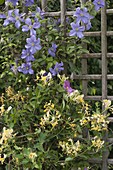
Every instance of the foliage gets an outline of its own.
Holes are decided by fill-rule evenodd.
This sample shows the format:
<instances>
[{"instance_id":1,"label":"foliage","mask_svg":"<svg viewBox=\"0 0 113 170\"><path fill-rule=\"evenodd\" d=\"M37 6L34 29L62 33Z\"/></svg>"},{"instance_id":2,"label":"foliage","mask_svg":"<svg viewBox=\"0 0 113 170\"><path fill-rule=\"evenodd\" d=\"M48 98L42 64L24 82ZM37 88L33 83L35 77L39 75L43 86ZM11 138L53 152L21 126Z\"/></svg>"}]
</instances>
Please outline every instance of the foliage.
<instances>
[{"instance_id":1,"label":"foliage","mask_svg":"<svg viewBox=\"0 0 113 170\"><path fill-rule=\"evenodd\" d=\"M94 108L84 101L84 96L77 89L77 84L73 82L73 89L69 82L69 76L73 70L77 72L79 72L78 68L75 69L75 64L77 60L84 52L88 52L87 50L83 49L82 44L87 41L85 38L79 39L83 37L83 31L90 27L90 21L96 14L93 3L90 3L90 9L84 8L89 6L89 2L85 4L85 7L81 8L78 7L79 2L74 6L77 8L75 16L67 19L67 26L66 30L69 34L74 32L76 36L74 37L64 37L63 31L63 27L60 22L59 18L46 18L40 8L36 6L36 2L32 1L25 1L25 5L28 6L23 9L21 0L18 5L12 0L8 0L7 4L9 9L0 13L0 25L1 29L0 52L1 71L0 76L0 90L1 94L0 99L0 118L1 122L0 155L0 161L5 169L17 169L40 170L79 169L90 169L92 168L88 161L89 158L98 157L102 158L102 153L108 145L104 142L103 137L108 128L107 115L104 113L111 107L111 102L108 100L102 101L105 107L105 111L103 114L100 106L96 103ZM82 12L88 16L84 19L78 14ZM77 20L77 29L71 24ZM74 2L68 1L70 9ZM51 9L52 0L49 6Z\"/></svg>"}]
</instances>

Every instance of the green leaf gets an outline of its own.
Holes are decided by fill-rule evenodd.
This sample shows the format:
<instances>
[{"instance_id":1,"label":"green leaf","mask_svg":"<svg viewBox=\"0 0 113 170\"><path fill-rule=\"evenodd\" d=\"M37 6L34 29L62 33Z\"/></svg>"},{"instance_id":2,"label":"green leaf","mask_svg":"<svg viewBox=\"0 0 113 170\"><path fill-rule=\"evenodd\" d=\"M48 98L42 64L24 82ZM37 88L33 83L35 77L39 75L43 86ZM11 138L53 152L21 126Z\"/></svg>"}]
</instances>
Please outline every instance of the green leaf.
<instances>
[{"instance_id":1,"label":"green leaf","mask_svg":"<svg viewBox=\"0 0 113 170\"><path fill-rule=\"evenodd\" d=\"M5 1L6 0L0 0L0 5L2 5Z\"/></svg>"},{"instance_id":2,"label":"green leaf","mask_svg":"<svg viewBox=\"0 0 113 170\"><path fill-rule=\"evenodd\" d=\"M66 162L71 161L74 159L71 157L67 157L65 160Z\"/></svg>"}]
</instances>

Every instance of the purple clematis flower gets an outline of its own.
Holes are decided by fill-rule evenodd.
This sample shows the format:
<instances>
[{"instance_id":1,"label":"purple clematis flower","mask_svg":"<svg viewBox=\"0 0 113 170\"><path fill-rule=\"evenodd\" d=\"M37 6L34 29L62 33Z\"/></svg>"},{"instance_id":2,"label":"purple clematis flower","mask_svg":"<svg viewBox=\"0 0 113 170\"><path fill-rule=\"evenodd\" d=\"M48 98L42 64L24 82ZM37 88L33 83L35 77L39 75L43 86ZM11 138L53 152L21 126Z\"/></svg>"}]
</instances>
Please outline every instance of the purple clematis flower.
<instances>
[{"instance_id":1,"label":"purple clematis flower","mask_svg":"<svg viewBox=\"0 0 113 170\"><path fill-rule=\"evenodd\" d=\"M73 16L77 17L76 18L76 22L81 23L79 22L84 22L82 23L87 24L90 20L91 19L94 17L92 16L88 13L87 8L82 8L82 10L79 6L76 10L76 11Z\"/></svg>"},{"instance_id":2,"label":"purple clematis flower","mask_svg":"<svg viewBox=\"0 0 113 170\"><path fill-rule=\"evenodd\" d=\"M35 59L33 55L30 51L29 49L25 49L27 50L23 49L22 52L21 58L26 60L26 62L34 61Z\"/></svg>"},{"instance_id":3,"label":"purple clematis flower","mask_svg":"<svg viewBox=\"0 0 113 170\"><path fill-rule=\"evenodd\" d=\"M24 46L28 49L29 49L29 51L33 54L40 50L42 48L40 44L40 38L36 39L35 35L33 35L29 38L27 38L26 43L27 41L27 45Z\"/></svg>"},{"instance_id":4,"label":"purple clematis flower","mask_svg":"<svg viewBox=\"0 0 113 170\"><path fill-rule=\"evenodd\" d=\"M89 30L92 26L90 20L86 25L86 30Z\"/></svg>"},{"instance_id":5,"label":"purple clematis flower","mask_svg":"<svg viewBox=\"0 0 113 170\"><path fill-rule=\"evenodd\" d=\"M51 68L49 69L52 75L53 76L57 75L57 74L63 70L64 70L63 66L63 62L59 63L57 62L54 67L55 68Z\"/></svg>"},{"instance_id":6,"label":"purple clematis flower","mask_svg":"<svg viewBox=\"0 0 113 170\"><path fill-rule=\"evenodd\" d=\"M84 168L84 170L89 170L86 168Z\"/></svg>"},{"instance_id":7,"label":"purple clematis flower","mask_svg":"<svg viewBox=\"0 0 113 170\"><path fill-rule=\"evenodd\" d=\"M57 45L54 43L52 43L52 47L48 49L48 53L53 57L55 57L56 49L57 49Z\"/></svg>"},{"instance_id":8,"label":"purple clematis flower","mask_svg":"<svg viewBox=\"0 0 113 170\"><path fill-rule=\"evenodd\" d=\"M34 0L25 0L25 6L32 6L34 4Z\"/></svg>"},{"instance_id":9,"label":"purple clematis flower","mask_svg":"<svg viewBox=\"0 0 113 170\"><path fill-rule=\"evenodd\" d=\"M32 12L32 17L35 17L35 20L37 20L39 16L43 19L44 18L44 14L46 14L39 8L41 7L37 7L35 12Z\"/></svg>"},{"instance_id":10,"label":"purple clematis flower","mask_svg":"<svg viewBox=\"0 0 113 170\"><path fill-rule=\"evenodd\" d=\"M15 26L17 29L21 26L21 23L22 22L24 22L24 19L22 17L25 15L23 14L19 14L19 9L15 9L14 12ZM20 22L20 21L21 21L21 22Z\"/></svg>"},{"instance_id":11,"label":"purple clematis flower","mask_svg":"<svg viewBox=\"0 0 113 170\"><path fill-rule=\"evenodd\" d=\"M65 90L69 93L71 93L75 90L71 88L70 84L71 83L67 80L66 79L63 86Z\"/></svg>"},{"instance_id":12,"label":"purple clematis flower","mask_svg":"<svg viewBox=\"0 0 113 170\"><path fill-rule=\"evenodd\" d=\"M7 15L3 14L0 14L0 18L2 19L6 19L4 21L3 26L6 26L10 24L12 22L13 24L15 20L14 19L12 15L13 10L9 10Z\"/></svg>"},{"instance_id":13,"label":"purple clematis flower","mask_svg":"<svg viewBox=\"0 0 113 170\"><path fill-rule=\"evenodd\" d=\"M22 65L18 67L18 71L23 73L24 74L34 74L34 72L31 66L31 62L26 62L28 63L23 63Z\"/></svg>"},{"instance_id":14,"label":"purple clematis flower","mask_svg":"<svg viewBox=\"0 0 113 170\"><path fill-rule=\"evenodd\" d=\"M79 23L76 23L72 22L71 25L72 29L69 34L71 36L76 36L80 38L83 38L84 35L83 34L84 29L85 31L85 26L80 26Z\"/></svg>"},{"instance_id":15,"label":"purple clematis flower","mask_svg":"<svg viewBox=\"0 0 113 170\"><path fill-rule=\"evenodd\" d=\"M10 69L16 76L17 72L17 67L13 65L11 65Z\"/></svg>"},{"instance_id":16,"label":"purple clematis flower","mask_svg":"<svg viewBox=\"0 0 113 170\"><path fill-rule=\"evenodd\" d=\"M0 19L5 19L6 17L6 15L2 13L0 13Z\"/></svg>"},{"instance_id":17,"label":"purple clematis flower","mask_svg":"<svg viewBox=\"0 0 113 170\"><path fill-rule=\"evenodd\" d=\"M18 2L18 0L7 0L7 2L10 2L14 5L12 6L16 6Z\"/></svg>"},{"instance_id":18,"label":"purple clematis flower","mask_svg":"<svg viewBox=\"0 0 113 170\"><path fill-rule=\"evenodd\" d=\"M25 21L26 25L23 25L22 27L22 31L25 32L26 32L30 30L30 35L36 35L36 30L34 29L38 29L40 27L40 23L38 22L36 22L32 24L32 22L30 18L27 18Z\"/></svg>"},{"instance_id":19,"label":"purple clematis flower","mask_svg":"<svg viewBox=\"0 0 113 170\"><path fill-rule=\"evenodd\" d=\"M104 7L105 5L105 1L103 0L94 0L93 3L95 7L95 10L98 11L99 9Z\"/></svg>"}]
</instances>

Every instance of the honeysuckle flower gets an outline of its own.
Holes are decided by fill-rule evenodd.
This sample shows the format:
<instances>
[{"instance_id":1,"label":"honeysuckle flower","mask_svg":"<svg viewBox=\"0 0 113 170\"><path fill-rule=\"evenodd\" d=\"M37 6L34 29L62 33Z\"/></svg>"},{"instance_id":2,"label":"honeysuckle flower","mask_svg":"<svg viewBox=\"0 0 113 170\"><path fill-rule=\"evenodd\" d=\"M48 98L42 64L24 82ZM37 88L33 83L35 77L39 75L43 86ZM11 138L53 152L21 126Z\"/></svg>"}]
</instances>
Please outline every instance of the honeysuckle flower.
<instances>
[{"instance_id":1,"label":"honeysuckle flower","mask_svg":"<svg viewBox=\"0 0 113 170\"><path fill-rule=\"evenodd\" d=\"M40 23L38 22L36 22L32 24L32 22L30 18L28 18L25 20L25 24L27 24L22 26L22 31L25 32L29 31L30 29L30 35L36 35L36 30L34 29L38 29L40 27Z\"/></svg>"},{"instance_id":2,"label":"honeysuckle flower","mask_svg":"<svg viewBox=\"0 0 113 170\"><path fill-rule=\"evenodd\" d=\"M5 158L8 156L5 154L1 155L0 153L0 160L1 164L3 164L5 160Z\"/></svg>"},{"instance_id":3,"label":"honeysuckle flower","mask_svg":"<svg viewBox=\"0 0 113 170\"><path fill-rule=\"evenodd\" d=\"M3 14L0 14L0 18L3 19L5 19L3 25L4 26L6 26L10 24L12 22L13 24L15 20L14 19L12 15L13 11L14 10L8 10L8 11L7 15Z\"/></svg>"},{"instance_id":4,"label":"honeysuckle flower","mask_svg":"<svg viewBox=\"0 0 113 170\"><path fill-rule=\"evenodd\" d=\"M98 11L99 9L104 7L105 5L105 1L103 0L94 0L93 3L95 7L95 10Z\"/></svg>"},{"instance_id":5,"label":"honeysuckle flower","mask_svg":"<svg viewBox=\"0 0 113 170\"><path fill-rule=\"evenodd\" d=\"M24 74L34 74L34 72L31 66L31 62L26 62L28 63L23 63L22 65L18 67L18 71L23 73Z\"/></svg>"},{"instance_id":6,"label":"honeysuckle flower","mask_svg":"<svg viewBox=\"0 0 113 170\"><path fill-rule=\"evenodd\" d=\"M44 84L44 85L48 84L49 86L50 82L51 78L52 80L52 75L49 71L49 73L45 72L44 73L39 75L41 75L41 80Z\"/></svg>"},{"instance_id":7,"label":"honeysuckle flower","mask_svg":"<svg viewBox=\"0 0 113 170\"><path fill-rule=\"evenodd\" d=\"M90 20L91 19L94 17L92 16L88 13L87 8L82 8L78 7L76 10L76 11L73 16L74 16L76 17L76 21L77 23L84 22L82 23L87 24Z\"/></svg>"},{"instance_id":8,"label":"honeysuckle flower","mask_svg":"<svg viewBox=\"0 0 113 170\"><path fill-rule=\"evenodd\" d=\"M27 50L23 49L22 52L21 58L26 60L26 62L34 61L35 59L33 55L30 51L29 49L25 49Z\"/></svg>"},{"instance_id":9,"label":"honeysuckle flower","mask_svg":"<svg viewBox=\"0 0 113 170\"><path fill-rule=\"evenodd\" d=\"M48 53L53 57L55 57L56 49L57 49L57 45L54 43L52 43L52 47L48 49Z\"/></svg>"},{"instance_id":10,"label":"honeysuckle flower","mask_svg":"<svg viewBox=\"0 0 113 170\"><path fill-rule=\"evenodd\" d=\"M102 141L98 136L96 136L92 139L91 143L92 141L92 146L96 149L96 153L97 152L103 147L104 143L103 139Z\"/></svg>"},{"instance_id":11,"label":"honeysuckle flower","mask_svg":"<svg viewBox=\"0 0 113 170\"><path fill-rule=\"evenodd\" d=\"M75 90L71 88L69 80L65 80L64 83L63 88L64 86L64 89L69 93L71 93Z\"/></svg>"},{"instance_id":12,"label":"honeysuckle flower","mask_svg":"<svg viewBox=\"0 0 113 170\"><path fill-rule=\"evenodd\" d=\"M0 108L0 115L2 116L5 111L4 105L5 106L3 103L2 106Z\"/></svg>"},{"instance_id":13,"label":"honeysuckle flower","mask_svg":"<svg viewBox=\"0 0 113 170\"><path fill-rule=\"evenodd\" d=\"M26 43L27 41L27 45L24 46L28 49L29 49L32 54L36 53L36 52L42 48L40 44L40 38L36 39L35 35L33 35L29 38L27 38Z\"/></svg>"},{"instance_id":14,"label":"honeysuckle flower","mask_svg":"<svg viewBox=\"0 0 113 170\"><path fill-rule=\"evenodd\" d=\"M34 4L34 0L25 0L25 6L32 6Z\"/></svg>"},{"instance_id":15,"label":"honeysuckle flower","mask_svg":"<svg viewBox=\"0 0 113 170\"><path fill-rule=\"evenodd\" d=\"M76 36L80 38L83 38L84 35L83 34L84 29L85 31L85 26L80 26L79 23L76 23L72 22L71 25L72 29L69 34L71 36Z\"/></svg>"},{"instance_id":16,"label":"honeysuckle flower","mask_svg":"<svg viewBox=\"0 0 113 170\"><path fill-rule=\"evenodd\" d=\"M111 103L111 100L109 100L105 99L104 101L103 99L103 104L105 107L105 109L110 107Z\"/></svg>"},{"instance_id":17,"label":"honeysuckle flower","mask_svg":"<svg viewBox=\"0 0 113 170\"><path fill-rule=\"evenodd\" d=\"M37 156L38 155L34 152L31 152L29 155L29 159L33 159L32 160L36 158Z\"/></svg>"},{"instance_id":18,"label":"honeysuckle flower","mask_svg":"<svg viewBox=\"0 0 113 170\"><path fill-rule=\"evenodd\" d=\"M22 21L23 23L24 19L22 18L24 14L19 14L19 9L15 9L14 12L14 18L15 22L14 20L15 24L15 27L18 28L20 27ZM20 21L21 21L21 22L20 23Z\"/></svg>"},{"instance_id":19,"label":"honeysuckle flower","mask_svg":"<svg viewBox=\"0 0 113 170\"><path fill-rule=\"evenodd\" d=\"M6 129L6 127L3 128L2 138L0 140L0 144L2 145L4 141L6 143L8 139L12 138L13 136L12 132L13 134L13 129Z\"/></svg>"},{"instance_id":20,"label":"honeysuckle flower","mask_svg":"<svg viewBox=\"0 0 113 170\"><path fill-rule=\"evenodd\" d=\"M52 75L53 76L57 75L57 74L63 70L64 70L63 66L63 62L59 63L57 62L54 67L55 68L50 68L50 71Z\"/></svg>"},{"instance_id":21,"label":"honeysuckle flower","mask_svg":"<svg viewBox=\"0 0 113 170\"><path fill-rule=\"evenodd\" d=\"M16 6L18 2L18 0L8 0L5 2L11 2L13 6Z\"/></svg>"}]
</instances>

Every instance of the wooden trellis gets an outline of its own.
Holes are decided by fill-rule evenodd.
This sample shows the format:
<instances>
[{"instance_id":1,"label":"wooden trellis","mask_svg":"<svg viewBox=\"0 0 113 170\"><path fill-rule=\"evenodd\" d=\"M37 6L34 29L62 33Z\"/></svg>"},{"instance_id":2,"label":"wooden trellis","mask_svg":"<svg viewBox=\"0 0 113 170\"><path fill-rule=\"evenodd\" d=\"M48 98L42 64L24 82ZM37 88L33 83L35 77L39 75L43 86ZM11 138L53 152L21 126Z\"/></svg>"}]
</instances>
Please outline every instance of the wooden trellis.
<instances>
[{"instance_id":1,"label":"wooden trellis","mask_svg":"<svg viewBox=\"0 0 113 170\"><path fill-rule=\"evenodd\" d=\"M113 100L113 96L108 96L107 93L107 80L113 80L113 74L107 74L107 66L108 58L113 58L113 53L107 53L107 37L109 36L113 36L113 31L107 31L107 15L109 14L113 14L113 9L106 9L106 7L105 6L102 10L101 8L101 26L100 31L90 32L84 32L84 35L87 37L101 37L101 53L97 53L85 54L82 56L82 73L81 75L77 75L73 74L71 76L73 79L77 79L82 80L83 92L85 100L93 100L97 101L99 100L110 99L112 102ZM71 16L73 15L75 11L66 11L66 0L60 0L60 11L56 12L48 12L47 9L47 0L42 0L42 9L45 13L46 16L51 17L56 17L56 16L61 18L61 24L65 27L66 20L66 16ZM88 96L87 93L87 86L88 80L101 80L102 84L102 89L101 96ZM101 74L88 74L87 71L87 59L89 58L94 58L101 59L102 62L101 63L102 70ZM108 166L109 164L113 165L113 159L108 159L108 155L109 155L107 148L106 151L103 152L103 156L101 160L95 158L88 161L91 163L95 163L103 165L102 166L102 170L108 170ZM106 141L104 142L109 142L111 145L113 142L113 138L108 138L108 136L107 132L106 132L104 140ZM113 117L108 117L109 121L113 123ZM82 0L82 2L84 1L86 0ZM104 106L102 109L104 110Z\"/></svg>"}]
</instances>

